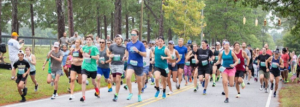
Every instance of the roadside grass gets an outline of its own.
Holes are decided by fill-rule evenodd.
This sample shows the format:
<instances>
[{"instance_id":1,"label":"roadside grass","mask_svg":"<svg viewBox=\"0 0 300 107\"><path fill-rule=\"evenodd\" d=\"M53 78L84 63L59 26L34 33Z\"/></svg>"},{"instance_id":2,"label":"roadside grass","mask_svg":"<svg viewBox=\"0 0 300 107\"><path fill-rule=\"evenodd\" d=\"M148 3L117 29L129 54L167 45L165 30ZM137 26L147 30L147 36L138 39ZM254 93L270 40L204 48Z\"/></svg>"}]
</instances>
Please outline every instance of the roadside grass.
<instances>
[{"instance_id":1,"label":"roadside grass","mask_svg":"<svg viewBox=\"0 0 300 107\"><path fill-rule=\"evenodd\" d=\"M280 107L300 107L300 90L299 92L300 88L300 84L299 83L298 85L296 80L292 83L290 78L292 77L292 73L289 73L289 80L288 78L289 83L283 85L286 85L280 89L279 97Z\"/></svg>"},{"instance_id":2,"label":"roadside grass","mask_svg":"<svg viewBox=\"0 0 300 107\"><path fill-rule=\"evenodd\" d=\"M36 68L36 79L39 85L39 88L37 92L34 92L34 84L31 79L29 75L27 78L27 82L26 87L28 88L28 92L26 96L27 101L40 99L43 98L49 98L52 96L54 88L49 84L47 84L47 77L48 71L47 73L48 68L48 64L46 64L44 72L42 69L42 66L46 58L46 56L49 51L49 46L37 46L35 49L35 53L37 61ZM0 88L1 86L0 93L0 106L1 106L14 103L18 103L21 98L17 90L17 85L14 80L10 80L11 76L11 70L4 69L0 69ZM60 95L64 94L68 94L67 90L70 85L69 86L69 81L65 74L61 76L58 84L59 84L57 92ZM82 86L77 83L75 83L74 93L75 92L81 91L81 87ZM88 79L89 83L89 85L87 85L87 89L94 89L91 79ZM101 79L101 87L106 87L107 83L105 81L103 76ZM5 53L5 61L9 63L8 53ZM132 76L132 81L134 81L134 76ZM127 81L123 81L124 84ZM101 92L99 93L103 93L105 92Z\"/></svg>"}]
</instances>

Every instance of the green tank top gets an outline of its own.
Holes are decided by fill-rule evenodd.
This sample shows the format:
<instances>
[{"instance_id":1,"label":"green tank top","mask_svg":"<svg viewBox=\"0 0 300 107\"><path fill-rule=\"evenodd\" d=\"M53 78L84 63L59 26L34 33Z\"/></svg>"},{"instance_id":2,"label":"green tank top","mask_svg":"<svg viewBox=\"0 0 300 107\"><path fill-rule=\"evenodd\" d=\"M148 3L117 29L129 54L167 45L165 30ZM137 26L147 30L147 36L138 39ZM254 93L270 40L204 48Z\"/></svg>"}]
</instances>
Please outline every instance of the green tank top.
<instances>
[{"instance_id":1,"label":"green tank top","mask_svg":"<svg viewBox=\"0 0 300 107\"><path fill-rule=\"evenodd\" d=\"M162 69L166 69L168 67L167 62L167 60L163 60L162 61L161 56L166 57L168 56L165 54L165 46L164 46L160 49L157 48L159 47L155 47L155 67L161 68Z\"/></svg>"}]
</instances>

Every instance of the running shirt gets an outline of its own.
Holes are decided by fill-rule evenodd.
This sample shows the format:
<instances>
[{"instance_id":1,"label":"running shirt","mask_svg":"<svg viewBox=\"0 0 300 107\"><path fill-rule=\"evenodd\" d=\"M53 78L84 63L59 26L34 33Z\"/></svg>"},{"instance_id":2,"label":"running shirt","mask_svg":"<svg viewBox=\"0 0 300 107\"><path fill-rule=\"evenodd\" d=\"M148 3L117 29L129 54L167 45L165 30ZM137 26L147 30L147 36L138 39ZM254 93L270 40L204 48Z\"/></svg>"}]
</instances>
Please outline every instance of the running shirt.
<instances>
[{"instance_id":1,"label":"running shirt","mask_svg":"<svg viewBox=\"0 0 300 107\"><path fill-rule=\"evenodd\" d=\"M275 57L272 58L271 67L271 71L279 71L279 66L276 65L279 64L280 64L280 59L279 57L276 61L275 58Z\"/></svg>"},{"instance_id":2,"label":"running shirt","mask_svg":"<svg viewBox=\"0 0 300 107\"><path fill-rule=\"evenodd\" d=\"M288 68L289 64L288 66L289 57L290 58L288 54L286 53L284 54L282 54L281 57L283 59L284 67L287 68Z\"/></svg>"},{"instance_id":3,"label":"running shirt","mask_svg":"<svg viewBox=\"0 0 300 107\"><path fill-rule=\"evenodd\" d=\"M196 53L197 57L199 61L199 64L198 62L199 67L204 67L204 68L208 66L209 64L209 58L213 56L212 51L208 49L204 50L202 49L198 49Z\"/></svg>"},{"instance_id":4,"label":"running shirt","mask_svg":"<svg viewBox=\"0 0 300 107\"><path fill-rule=\"evenodd\" d=\"M166 69L168 67L167 60L162 60L161 57L164 56L162 57L167 57L167 55L165 53L165 46L163 46L160 50L157 46L155 49L155 54L154 52L155 56L155 67L163 69Z\"/></svg>"},{"instance_id":5,"label":"running shirt","mask_svg":"<svg viewBox=\"0 0 300 107\"><path fill-rule=\"evenodd\" d=\"M134 64L133 66L143 67L143 58L140 54L135 52L134 50L133 52L133 47L135 47L141 52L146 52L146 50L144 44L140 41L135 42L137 43L133 43L131 42L127 43L126 48L126 49L128 52L129 56L128 61L127 63L132 65L132 64ZM131 64L130 62L131 62L133 63ZM137 62L137 64L134 63Z\"/></svg>"},{"instance_id":6,"label":"running shirt","mask_svg":"<svg viewBox=\"0 0 300 107\"><path fill-rule=\"evenodd\" d=\"M213 62L214 63L216 63L218 60L219 59L218 56L220 52L220 51L215 49L213 53L213 54L215 57L215 58Z\"/></svg>"},{"instance_id":7,"label":"running shirt","mask_svg":"<svg viewBox=\"0 0 300 107\"><path fill-rule=\"evenodd\" d=\"M231 49L227 55L226 55L224 50L222 54L222 59L223 61L222 66L226 68L231 68L231 66L229 65L234 64L234 60L232 56L232 55L231 51L232 53Z\"/></svg>"},{"instance_id":8,"label":"running shirt","mask_svg":"<svg viewBox=\"0 0 300 107\"><path fill-rule=\"evenodd\" d=\"M176 63L179 64L184 64L185 62L185 56L187 53L187 48L185 46L179 47L181 46L175 46L175 48L178 52L181 58L180 62Z\"/></svg>"},{"instance_id":9,"label":"running shirt","mask_svg":"<svg viewBox=\"0 0 300 107\"><path fill-rule=\"evenodd\" d=\"M151 50L147 48L146 51L146 57L143 57L143 67L149 66L150 64L150 56Z\"/></svg>"},{"instance_id":10,"label":"running shirt","mask_svg":"<svg viewBox=\"0 0 300 107\"><path fill-rule=\"evenodd\" d=\"M249 59L251 59L251 52L246 48L244 49L243 49L246 53ZM247 61L244 57L244 63L245 61L244 65L248 64L246 63Z\"/></svg>"},{"instance_id":11,"label":"running shirt","mask_svg":"<svg viewBox=\"0 0 300 107\"><path fill-rule=\"evenodd\" d=\"M123 65L124 64L123 60L123 56L124 58L126 48L122 45L120 45L120 46L116 44L112 44L109 48L110 52L115 56L112 58L112 60L111 64L114 65Z\"/></svg>"},{"instance_id":12,"label":"running shirt","mask_svg":"<svg viewBox=\"0 0 300 107\"><path fill-rule=\"evenodd\" d=\"M9 59L12 61L16 61L14 60L19 58L18 57L19 50L21 47L18 41L14 39L10 39L7 44L8 44L8 48L9 52L8 50L9 54Z\"/></svg>"},{"instance_id":13,"label":"running shirt","mask_svg":"<svg viewBox=\"0 0 300 107\"><path fill-rule=\"evenodd\" d=\"M262 71L266 72L266 62L265 61L271 56L267 54L265 55L260 55L255 59L259 60L259 62L260 70L264 70Z\"/></svg>"},{"instance_id":14,"label":"running shirt","mask_svg":"<svg viewBox=\"0 0 300 107\"><path fill-rule=\"evenodd\" d=\"M51 60L51 70L54 71L62 70L61 64L62 66L62 61L58 61L51 57L50 56ZM56 54L54 51L51 53L50 54L51 50L48 54L48 55L51 54L55 57L58 58L63 57L63 53L60 49Z\"/></svg>"},{"instance_id":15,"label":"running shirt","mask_svg":"<svg viewBox=\"0 0 300 107\"><path fill-rule=\"evenodd\" d=\"M13 66L16 70L17 68L17 73L18 75L22 75L22 74L26 73L26 72L30 67L29 63L25 60L21 60L23 61L19 60L17 61L13 64Z\"/></svg>"},{"instance_id":16,"label":"running shirt","mask_svg":"<svg viewBox=\"0 0 300 107\"><path fill-rule=\"evenodd\" d=\"M71 53L72 53L72 56L78 58L83 58L82 53L80 50L81 48L78 50L77 50L74 48Z\"/></svg>"},{"instance_id":17,"label":"running shirt","mask_svg":"<svg viewBox=\"0 0 300 107\"><path fill-rule=\"evenodd\" d=\"M235 54L237 57L239 62L237 66L236 64L236 70L241 71L245 71L245 66L244 68L245 62L243 61L245 61L243 57L243 52L241 49L240 51L237 55L235 52Z\"/></svg>"},{"instance_id":18,"label":"running shirt","mask_svg":"<svg viewBox=\"0 0 300 107\"><path fill-rule=\"evenodd\" d=\"M67 58L70 52L69 50L65 50L67 51L62 51L63 53L62 65L64 66L66 63Z\"/></svg>"},{"instance_id":19,"label":"running shirt","mask_svg":"<svg viewBox=\"0 0 300 107\"><path fill-rule=\"evenodd\" d=\"M197 53L197 52L192 51L192 57L188 60L190 61L190 65L193 67L197 67L196 61L194 55L198 54Z\"/></svg>"},{"instance_id":20,"label":"running shirt","mask_svg":"<svg viewBox=\"0 0 300 107\"><path fill-rule=\"evenodd\" d=\"M108 58L106 51L108 51L106 49L108 48L105 48L102 52L100 48L99 52L99 56L98 67L107 69L108 67L109 69L109 63L102 64L101 61L105 61L104 62L108 60L109 60L109 56Z\"/></svg>"},{"instance_id":21,"label":"running shirt","mask_svg":"<svg viewBox=\"0 0 300 107\"><path fill-rule=\"evenodd\" d=\"M29 59L29 61L26 57L25 59L26 54L24 57L24 59L28 62L30 66L30 70L31 72L36 71L35 65L34 65L31 63L32 59L32 54L30 54Z\"/></svg>"},{"instance_id":22,"label":"running shirt","mask_svg":"<svg viewBox=\"0 0 300 107\"><path fill-rule=\"evenodd\" d=\"M84 69L89 72L96 72L97 70L97 68L96 59L91 58L87 57L89 58L84 58L82 65L82 69ZM87 46L87 45L82 48L82 49L84 53L87 53L92 56L95 56L99 55L99 51L96 46Z\"/></svg>"}]
</instances>

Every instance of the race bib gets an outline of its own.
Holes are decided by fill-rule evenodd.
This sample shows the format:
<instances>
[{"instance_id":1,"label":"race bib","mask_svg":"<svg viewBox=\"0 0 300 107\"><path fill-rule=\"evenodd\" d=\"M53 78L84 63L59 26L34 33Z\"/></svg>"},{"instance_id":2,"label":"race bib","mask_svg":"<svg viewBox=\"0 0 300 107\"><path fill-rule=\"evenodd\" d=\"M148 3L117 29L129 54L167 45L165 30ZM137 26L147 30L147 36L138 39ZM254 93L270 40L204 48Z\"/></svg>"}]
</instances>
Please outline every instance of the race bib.
<instances>
[{"instance_id":1,"label":"race bib","mask_svg":"<svg viewBox=\"0 0 300 107\"><path fill-rule=\"evenodd\" d=\"M168 75L169 72L169 70L168 66L165 70L165 71Z\"/></svg>"},{"instance_id":2,"label":"race bib","mask_svg":"<svg viewBox=\"0 0 300 107\"><path fill-rule=\"evenodd\" d=\"M73 57L79 57L79 53L77 52L73 52L72 56L73 54Z\"/></svg>"},{"instance_id":3,"label":"race bib","mask_svg":"<svg viewBox=\"0 0 300 107\"><path fill-rule=\"evenodd\" d=\"M215 60L218 60L218 56L215 56Z\"/></svg>"},{"instance_id":4,"label":"race bib","mask_svg":"<svg viewBox=\"0 0 300 107\"><path fill-rule=\"evenodd\" d=\"M25 73L25 69L18 69L18 74L24 74Z\"/></svg>"},{"instance_id":5,"label":"race bib","mask_svg":"<svg viewBox=\"0 0 300 107\"><path fill-rule=\"evenodd\" d=\"M55 73L51 73L52 78L55 79Z\"/></svg>"},{"instance_id":6,"label":"race bib","mask_svg":"<svg viewBox=\"0 0 300 107\"><path fill-rule=\"evenodd\" d=\"M130 60L130 64L134 66L137 66L138 62L134 60Z\"/></svg>"},{"instance_id":7,"label":"race bib","mask_svg":"<svg viewBox=\"0 0 300 107\"><path fill-rule=\"evenodd\" d=\"M172 59L176 59L176 56L174 55L172 55Z\"/></svg>"},{"instance_id":8,"label":"race bib","mask_svg":"<svg viewBox=\"0 0 300 107\"><path fill-rule=\"evenodd\" d=\"M192 59L192 64L196 64L196 59Z\"/></svg>"},{"instance_id":9,"label":"race bib","mask_svg":"<svg viewBox=\"0 0 300 107\"><path fill-rule=\"evenodd\" d=\"M224 72L226 68L222 66L219 68L219 71Z\"/></svg>"},{"instance_id":10,"label":"race bib","mask_svg":"<svg viewBox=\"0 0 300 107\"><path fill-rule=\"evenodd\" d=\"M203 61L202 62L202 66L205 66L209 63L207 62L209 61L205 60Z\"/></svg>"},{"instance_id":11,"label":"race bib","mask_svg":"<svg viewBox=\"0 0 300 107\"><path fill-rule=\"evenodd\" d=\"M247 59L244 59L245 65L247 64Z\"/></svg>"},{"instance_id":12,"label":"race bib","mask_svg":"<svg viewBox=\"0 0 300 107\"><path fill-rule=\"evenodd\" d=\"M257 60L254 62L257 63Z\"/></svg>"},{"instance_id":13,"label":"race bib","mask_svg":"<svg viewBox=\"0 0 300 107\"><path fill-rule=\"evenodd\" d=\"M134 46L133 45L130 49L130 52L134 52L134 48L133 50Z\"/></svg>"},{"instance_id":14,"label":"race bib","mask_svg":"<svg viewBox=\"0 0 300 107\"><path fill-rule=\"evenodd\" d=\"M185 63L185 65L190 66L190 62L189 61Z\"/></svg>"},{"instance_id":15,"label":"race bib","mask_svg":"<svg viewBox=\"0 0 300 107\"><path fill-rule=\"evenodd\" d=\"M146 62L144 60L143 62L143 66L146 66Z\"/></svg>"},{"instance_id":16,"label":"race bib","mask_svg":"<svg viewBox=\"0 0 300 107\"><path fill-rule=\"evenodd\" d=\"M105 58L104 57L100 57L99 60L101 61L105 61Z\"/></svg>"},{"instance_id":17,"label":"race bib","mask_svg":"<svg viewBox=\"0 0 300 107\"><path fill-rule=\"evenodd\" d=\"M91 58L84 58L85 63L91 63Z\"/></svg>"},{"instance_id":18,"label":"race bib","mask_svg":"<svg viewBox=\"0 0 300 107\"><path fill-rule=\"evenodd\" d=\"M114 61L120 61L120 55L114 55L113 60Z\"/></svg>"},{"instance_id":19,"label":"race bib","mask_svg":"<svg viewBox=\"0 0 300 107\"><path fill-rule=\"evenodd\" d=\"M265 62L260 62L261 67L265 67L265 65L266 67Z\"/></svg>"},{"instance_id":20,"label":"race bib","mask_svg":"<svg viewBox=\"0 0 300 107\"><path fill-rule=\"evenodd\" d=\"M272 65L272 68L278 68L277 63L272 63L271 67Z\"/></svg>"},{"instance_id":21,"label":"race bib","mask_svg":"<svg viewBox=\"0 0 300 107\"><path fill-rule=\"evenodd\" d=\"M241 62L239 58L238 60L238 64L242 63Z\"/></svg>"},{"instance_id":22,"label":"race bib","mask_svg":"<svg viewBox=\"0 0 300 107\"><path fill-rule=\"evenodd\" d=\"M182 54L179 54L179 55L182 60Z\"/></svg>"}]
</instances>

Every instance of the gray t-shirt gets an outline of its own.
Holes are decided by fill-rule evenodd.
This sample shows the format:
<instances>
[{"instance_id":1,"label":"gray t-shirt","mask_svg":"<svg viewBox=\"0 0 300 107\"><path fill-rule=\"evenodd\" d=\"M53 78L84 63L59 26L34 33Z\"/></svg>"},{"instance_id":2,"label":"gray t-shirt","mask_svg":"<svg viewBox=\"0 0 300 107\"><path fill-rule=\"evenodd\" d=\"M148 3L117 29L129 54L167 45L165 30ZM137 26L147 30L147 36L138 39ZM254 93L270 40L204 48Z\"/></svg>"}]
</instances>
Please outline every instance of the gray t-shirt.
<instances>
[{"instance_id":1,"label":"gray t-shirt","mask_svg":"<svg viewBox=\"0 0 300 107\"><path fill-rule=\"evenodd\" d=\"M66 40L67 41L69 41L69 38L67 37L61 37L60 40L60 44L67 44Z\"/></svg>"},{"instance_id":2,"label":"gray t-shirt","mask_svg":"<svg viewBox=\"0 0 300 107\"><path fill-rule=\"evenodd\" d=\"M124 61L122 61L123 57L125 53L126 48L122 45L120 46L116 45L118 44L114 44L110 46L109 49L112 54L114 54L114 58L113 56L111 64L114 65L123 65L124 63Z\"/></svg>"},{"instance_id":3,"label":"gray t-shirt","mask_svg":"<svg viewBox=\"0 0 300 107\"><path fill-rule=\"evenodd\" d=\"M242 50L245 51L247 55L249 58L250 59L251 59L251 55L250 51L246 48Z\"/></svg>"},{"instance_id":4,"label":"gray t-shirt","mask_svg":"<svg viewBox=\"0 0 300 107\"><path fill-rule=\"evenodd\" d=\"M106 53L106 47L102 52L99 48L99 56L98 67L107 69L108 67L109 69L109 63L102 64L101 61L105 61L104 62L108 60L109 60L109 58Z\"/></svg>"},{"instance_id":5,"label":"gray t-shirt","mask_svg":"<svg viewBox=\"0 0 300 107\"><path fill-rule=\"evenodd\" d=\"M74 42L78 39L81 39L81 37L79 36L76 37L74 36L70 38L69 41L71 43L76 43Z\"/></svg>"},{"instance_id":6,"label":"gray t-shirt","mask_svg":"<svg viewBox=\"0 0 300 107\"><path fill-rule=\"evenodd\" d=\"M62 70L62 65L61 67L62 63L63 62L60 62L51 57L50 56L51 60L51 67L50 65L52 72L56 72L57 71ZM63 57L63 53L60 49L60 51L56 53L54 52L51 53L54 57L58 58ZM49 55L50 54L51 50L48 54Z\"/></svg>"}]
</instances>

